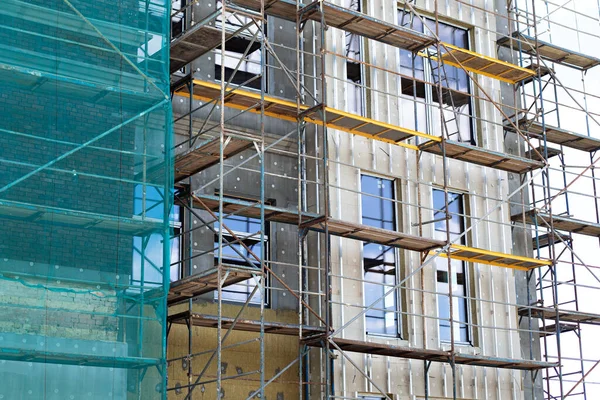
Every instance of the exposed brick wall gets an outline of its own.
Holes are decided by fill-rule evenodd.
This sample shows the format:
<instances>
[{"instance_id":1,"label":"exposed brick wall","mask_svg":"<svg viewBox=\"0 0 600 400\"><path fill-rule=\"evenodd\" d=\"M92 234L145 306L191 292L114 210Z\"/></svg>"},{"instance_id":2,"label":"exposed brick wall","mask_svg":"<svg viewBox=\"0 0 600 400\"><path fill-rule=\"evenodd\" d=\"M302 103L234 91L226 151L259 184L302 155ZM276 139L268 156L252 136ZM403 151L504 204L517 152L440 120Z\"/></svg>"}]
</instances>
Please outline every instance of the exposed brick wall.
<instances>
[{"instance_id":1,"label":"exposed brick wall","mask_svg":"<svg viewBox=\"0 0 600 400\"><path fill-rule=\"evenodd\" d=\"M103 288L92 291L89 285L70 283L67 292L63 282L40 280L20 277L11 277L1 282L2 294L2 305L0 309L0 332L7 332L25 334L44 334L44 336L89 340L113 341L117 340L119 326L115 314L118 305L114 290ZM41 289L42 285L48 289Z\"/></svg>"}]
</instances>

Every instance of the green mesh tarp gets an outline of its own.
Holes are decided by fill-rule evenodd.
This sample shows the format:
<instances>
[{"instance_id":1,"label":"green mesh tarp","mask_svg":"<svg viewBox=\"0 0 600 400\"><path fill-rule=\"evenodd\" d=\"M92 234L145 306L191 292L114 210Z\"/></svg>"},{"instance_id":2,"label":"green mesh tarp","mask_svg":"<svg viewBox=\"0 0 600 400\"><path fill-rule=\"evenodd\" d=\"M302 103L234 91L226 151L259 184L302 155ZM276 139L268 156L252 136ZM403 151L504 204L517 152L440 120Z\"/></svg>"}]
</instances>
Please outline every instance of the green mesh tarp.
<instances>
[{"instance_id":1,"label":"green mesh tarp","mask_svg":"<svg viewBox=\"0 0 600 400\"><path fill-rule=\"evenodd\" d=\"M169 97L169 0L0 0L0 399L156 399L165 398L165 323L169 260L169 210L172 205L171 136L171 113Z\"/></svg>"}]
</instances>

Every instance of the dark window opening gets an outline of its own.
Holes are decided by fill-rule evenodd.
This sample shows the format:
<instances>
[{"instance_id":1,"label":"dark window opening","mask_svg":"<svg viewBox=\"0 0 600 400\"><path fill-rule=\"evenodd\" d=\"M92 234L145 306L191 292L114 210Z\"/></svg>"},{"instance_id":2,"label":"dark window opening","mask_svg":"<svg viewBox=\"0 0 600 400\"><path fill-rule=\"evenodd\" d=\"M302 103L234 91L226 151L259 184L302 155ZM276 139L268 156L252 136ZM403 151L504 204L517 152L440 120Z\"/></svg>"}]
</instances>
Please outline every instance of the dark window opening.
<instances>
[{"instance_id":1,"label":"dark window opening","mask_svg":"<svg viewBox=\"0 0 600 400\"><path fill-rule=\"evenodd\" d=\"M252 23L251 18L238 15L228 16L225 22L227 31L234 32L241 30L240 34L234 36L225 42L224 56L220 45L215 52L215 66L214 71L215 79L220 81L223 80L252 89L261 90L262 84L262 80L266 79L265 75L267 68L262 68L261 32L256 33L258 28ZM217 20L217 27L223 26L222 17L218 15ZM217 9L221 8L221 0L217 0ZM224 64L225 76L222 76L221 68ZM263 31L266 32L266 24Z\"/></svg>"},{"instance_id":2,"label":"dark window opening","mask_svg":"<svg viewBox=\"0 0 600 400\"><path fill-rule=\"evenodd\" d=\"M361 62L363 61L362 50L362 36L346 32L345 36L346 40L345 55L347 58L346 64L347 80L346 90L347 88L347 111L361 116L365 116L365 101L364 86L365 82L363 78L363 66ZM345 5L349 9L360 12L361 11L360 0L346 0Z\"/></svg>"},{"instance_id":3,"label":"dark window opening","mask_svg":"<svg viewBox=\"0 0 600 400\"><path fill-rule=\"evenodd\" d=\"M171 38L176 38L181 35L184 31L186 27L186 0L172 0L171 25Z\"/></svg>"}]
</instances>

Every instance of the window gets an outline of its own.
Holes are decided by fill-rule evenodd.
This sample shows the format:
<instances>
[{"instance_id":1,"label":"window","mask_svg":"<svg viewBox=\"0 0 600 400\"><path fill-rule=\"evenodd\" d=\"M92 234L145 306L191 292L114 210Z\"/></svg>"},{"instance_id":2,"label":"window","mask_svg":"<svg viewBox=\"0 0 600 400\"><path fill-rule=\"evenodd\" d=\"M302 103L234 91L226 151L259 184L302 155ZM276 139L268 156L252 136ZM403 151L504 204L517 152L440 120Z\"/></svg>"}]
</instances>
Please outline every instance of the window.
<instances>
[{"instance_id":1,"label":"window","mask_svg":"<svg viewBox=\"0 0 600 400\"><path fill-rule=\"evenodd\" d=\"M183 215L181 207L177 205L174 205L170 216L170 224L173 230L173 235L170 242L170 281L173 282L182 278L183 274L183 244L182 235L183 231L182 227L183 223Z\"/></svg>"},{"instance_id":2,"label":"window","mask_svg":"<svg viewBox=\"0 0 600 400\"><path fill-rule=\"evenodd\" d=\"M184 31L186 27L186 14L185 10L186 6L186 0L172 0L171 26L171 37L176 38L181 35Z\"/></svg>"},{"instance_id":3,"label":"window","mask_svg":"<svg viewBox=\"0 0 600 400\"><path fill-rule=\"evenodd\" d=\"M376 395L367 394L365 395L358 395L358 399L363 400L385 400L386 398L387 397ZM388 397L391 397L389 394Z\"/></svg>"},{"instance_id":4,"label":"window","mask_svg":"<svg viewBox=\"0 0 600 400\"><path fill-rule=\"evenodd\" d=\"M451 341L451 329L454 329L455 342L470 343L470 335L468 321L468 303L466 297L468 280L466 263L459 260L452 259L452 277L449 278L448 259L436 257L438 304L440 335L441 341ZM434 215L436 236L441 239L445 239L447 225L450 233L450 240L454 240L465 231L463 194L448 192L448 209L445 211L445 198L443 190L433 189L433 197ZM449 279L452 278L453 312L454 328L450 327ZM457 244L467 245L466 240L463 235Z\"/></svg>"},{"instance_id":5,"label":"window","mask_svg":"<svg viewBox=\"0 0 600 400\"><path fill-rule=\"evenodd\" d=\"M220 49L216 51L215 58L215 79L229 81L231 78L231 83L259 90L261 89L261 82L264 77L259 77L261 74L261 64L262 54L260 42L260 31L254 38L253 35L257 32L258 28L249 17L244 17L236 14L228 16L225 23L228 31L232 33L236 31L240 31L240 33L229 39L226 43L225 53L223 59ZM219 15L216 22L219 29L222 25L222 16ZM224 63L225 69L225 77L221 76L221 67ZM216 4L219 10L222 6L222 1L218 0Z\"/></svg>"},{"instance_id":6,"label":"window","mask_svg":"<svg viewBox=\"0 0 600 400\"><path fill-rule=\"evenodd\" d=\"M223 222L226 227L234 233L237 239L230 234L227 230L223 229L222 264L233 265L248 266L260 269L260 262L250 254L250 251L260 258L261 252L261 248L264 244L265 258L268 253L268 236L265 234L261 243L260 227L260 219L240 216L228 216L223 218ZM222 299L235 302L245 302L252 293L256 285L256 281L253 277L249 279L232 285L224 287L222 291ZM261 294L258 290L250 300L250 304L260 304ZM214 248L218 249L218 234L215 232ZM219 226L218 221L214 223L215 231L218 232ZM215 264L218 262L218 252L215 249ZM268 227L264 228L268 233ZM218 295L215 291L215 299ZM269 304L266 300L264 304Z\"/></svg>"},{"instance_id":7,"label":"window","mask_svg":"<svg viewBox=\"0 0 600 400\"><path fill-rule=\"evenodd\" d=\"M363 258L365 305L368 306L380 298L396 284L396 250L392 247L373 243L363 244ZM394 181L367 175L361 175L362 205L362 223L374 227L391 230L395 230L396 223L395 218L394 187ZM397 336L398 332L397 298L396 294L392 292L379 301L365 316L366 332L370 334Z\"/></svg>"},{"instance_id":8,"label":"window","mask_svg":"<svg viewBox=\"0 0 600 400\"><path fill-rule=\"evenodd\" d=\"M363 80L363 64L355 61L363 61L362 52L362 37L359 35L345 32L346 43L345 54L346 58L347 84L346 83L347 99L347 111L358 115L365 116L364 78ZM357 11L361 11L360 4L360 0L346 0L345 7Z\"/></svg>"},{"instance_id":9,"label":"window","mask_svg":"<svg viewBox=\"0 0 600 400\"><path fill-rule=\"evenodd\" d=\"M437 85L441 80L442 92L442 106L446 123L446 128L443 133L453 140L475 144L475 139L471 117L473 113L473 107L471 94L471 87L467 73L460 68L444 65L442 66L436 62L422 57L414 56L410 51L400 50L400 73L406 76L400 80L401 92L405 97L412 97L415 102L400 101L403 124L417 130L441 134L439 110L438 106L426 108L424 102L428 104L439 103L439 93ZM439 21L439 36L442 41L465 49L469 48L468 30L444 23ZM425 24L418 18L414 17L409 13L399 10L398 17L398 24L426 34L430 34L435 31L435 21L424 17ZM448 89L453 89L452 93Z\"/></svg>"},{"instance_id":10,"label":"window","mask_svg":"<svg viewBox=\"0 0 600 400\"><path fill-rule=\"evenodd\" d=\"M161 283L163 279L163 236L159 234L153 234L148 237L134 236L133 241L133 263L132 280L133 284L148 283ZM163 220L165 200L162 190L152 186L137 185L134 190L134 216L141 216L158 221ZM164 266L169 268L170 281L175 281L181 278L182 243L181 239L182 223L182 212L181 207L173 204L169 217L170 225L172 229L173 236L170 241L170 266Z\"/></svg>"}]
</instances>

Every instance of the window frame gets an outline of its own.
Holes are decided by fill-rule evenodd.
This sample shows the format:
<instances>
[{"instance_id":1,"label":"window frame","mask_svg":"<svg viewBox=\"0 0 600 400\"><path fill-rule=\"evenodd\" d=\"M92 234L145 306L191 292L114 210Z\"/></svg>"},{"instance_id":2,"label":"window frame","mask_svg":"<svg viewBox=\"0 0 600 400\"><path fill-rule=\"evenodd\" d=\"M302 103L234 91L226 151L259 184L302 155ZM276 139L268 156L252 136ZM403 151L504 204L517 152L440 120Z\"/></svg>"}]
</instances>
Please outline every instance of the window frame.
<instances>
[{"instance_id":1,"label":"window frame","mask_svg":"<svg viewBox=\"0 0 600 400\"><path fill-rule=\"evenodd\" d=\"M170 281L173 282L184 278L184 268L185 262L184 258L185 250L185 244L183 238L185 213L183 207L173 204L171 214L176 212L178 215L178 219L175 220L169 217L169 223L172 230L172 234L171 241L172 242L173 237L177 236L179 237L178 256L177 264L178 268L177 279L172 280L171 269L169 273ZM170 247L170 270L174 262L173 261L173 249L174 248Z\"/></svg>"},{"instance_id":2,"label":"window frame","mask_svg":"<svg viewBox=\"0 0 600 400\"><path fill-rule=\"evenodd\" d=\"M268 93L268 68L263 68L261 79L255 79L248 85L243 85L243 83L254 77L261 75L261 67L263 54L260 45L260 34L266 35L267 29L267 23L265 20L265 30L261 33L259 32L254 44L258 44L258 48L254 51L250 52L242 59L245 51L251 43L252 38L246 30L226 41L224 52L225 62L225 77L221 76L221 68L223 63L221 46L217 47L214 52L214 77L215 81L220 82L224 79L228 82L233 74L234 78L231 83L247 89L261 91L263 79L265 82L265 93ZM239 25L239 21L231 22L229 16L225 23L225 28L231 30L236 31L244 25ZM235 42L244 44L242 52L227 49L227 43L231 44ZM260 60L258 64L249 57L256 52L258 52ZM215 21L215 27L220 28L223 23L219 14ZM215 10L219 10L223 0L216 0L215 5ZM255 73L247 70L256 65L259 71ZM231 58L233 61L233 66L228 68L227 63ZM242 61L237 70L234 75L235 66L241 61ZM238 79L241 75L242 79ZM229 74L226 72L230 70Z\"/></svg>"},{"instance_id":3,"label":"window frame","mask_svg":"<svg viewBox=\"0 0 600 400\"><path fill-rule=\"evenodd\" d=\"M454 323L459 325L465 325L466 341L460 340L456 340L455 334L455 343L461 345L474 346L474 336L473 325L474 317L471 302L470 295L474 284L471 273L472 263L460 260L453 260L461 263L464 277L462 300L464 304L464 312L467 320L463 321L456 318L457 309L453 318ZM456 190L448 190L449 194L460 196L460 206L459 217L461 221L462 229L461 235L468 227L468 223L467 214L469 197L467 192ZM435 203L435 191L444 193L443 188L434 186L431 191L432 197L432 212L433 216L432 220L441 219L435 214L441 214L448 215L447 211L443 210L443 207L438 209ZM444 295L449 297L449 286L447 293L443 294L440 290L438 284L443 282L438 281L439 272L441 272L437 263L435 263L436 270L435 287L438 318L440 318L439 307L439 296ZM440 342L445 344L450 343L450 338L442 338L442 331L441 326L442 322L449 322L438 319L438 329ZM458 244L469 246L469 239L468 235L464 235ZM441 230L437 228L438 222L434 222L434 232L443 232L445 235L446 229ZM438 262L440 261L447 265L448 259L440 259L438 256ZM448 276L448 271L446 266L447 286L451 277ZM448 306L448 316L450 311Z\"/></svg>"},{"instance_id":4,"label":"window frame","mask_svg":"<svg viewBox=\"0 0 600 400\"><path fill-rule=\"evenodd\" d=\"M445 104L443 97L439 102L434 99L437 95L433 77L434 73L428 61L423 56L423 70L415 68L414 60L418 57L413 54L411 67L402 65L402 55L404 50L398 48L399 72L402 73L402 69L410 69L412 78L399 76L398 83L400 115L404 114L400 104L405 99L414 102L413 109L414 129L421 130L424 123L426 132L435 132L434 127L439 124L439 116L433 116L432 105L439 103L450 108L444 111L455 113L461 118L468 118L468 140L463 140L459 137L450 139L476 146L479 141L475 119L477 110L475 99L473 96L474 86L469 74L465 72L468 89L466 93L468 94L467 111L460 111L460 107L455 107L455 112L451 111L451 104ZM438 22L446 26L464 31L466 38L466 49L471 50L473 46L472 35L473 27L467 27L451 21L445 20ZM421 26L418 32L427 34L428 30L425 24L419 21ZM404 82L410 83L411 93L405 93ZM426 15L420 15L424 20L432 22L433 18ZM401 8L397 8L398 20L401 13L408 14ZM424 106L424 110L415 110L416 105ZM417 77L416 71L422 71L423 77ZM411 24L404 25L411 29L416 30ZM459 67L450 67L463 71ZM420 84L423 88L419 89Z\"/></svg>"},{"instance_id":5,"label":"window frame","mask_svg":"<svg viewBox=\"0 0 600 400\"><path fill-rule=\"evenodd\" d=\"M254 276L248 279L229 286L223 289L221 298L223 302L235 304L242 304L246 302L252 291L249 287L254 287ZM269 222L265 220L265 233L263 236L263 241L265 261L270 259L271 240L271 227ZM264 293L263 305L267 308L271 306L271 293L269 289L270 281L270 276L266 272L264 283L265 288ZM213 235L214 239L215 253L213 259L214 266L217 266L218 254L216 254L218 237L218 220L214 222L216 232ZM242 218L246 220L246 224L250 221L260 224L260 219L236 215L232 217L239 219ZM234 230L230 228L238 238L248 236L256 232L243 232ZM242 265L247 266L246 262L238 258L238 261L230 262L225 262L226 258L224 254L223 260L226 264L233 265ZM226 298L225 293L242 295L246 295L246 299ZM246 285L249 290L245 292L233 290L229 289L239 285ZM223 238L233 242L233 237L225 229L223 232ZM247 305L257 306L261 305L260 299L257 301L250 300ZM245 242L249 241L255 243L260 243L260 238L249 238L242 241ZM214 300L218 300L218 292L214 291ZM260 263L257 262L253 264L260 270ZM224 224L227 225L227 217L223 217ZM258 292L255 296L259 295Z\"/></svg>"},{"instance_id":6,"label":"window frame","mask_svg":"<svg viewBox=\"0 0 600 400\"><path fill-rule=\"evenodd\" d=\"M360 223L365 225L362 211L364 191L363 190L362 177L365 176L388 181L392 184L392 197L391 201L393 205L394 218L393 225L395 231L398 231L399 222L400 218L396 201L398 197L397 179L393 177L376 174L376 173L360 171L358 178L359 182L359 199ZM395 308L394 312L395 330L394 334L389 334L373 332L369 332L367 328L367 313L364 314L364 319L365 333L369 336L387 338L395 338L402 339L404 324L402 310L402 297L401 288L394 290ZM394 277L395 281L394 286L400 281L401 275L401 266L399 249L389 246L392 249L394 257ZM369 306L366 302L365 277L365 263L364 250L365 246L372 243L362 242L361 253L361 271L364 307ZM383 294L388 290L389 284L377 282L376 285L383 287ZM365 195L370 196L370 194Z\"/></svg>"},{"instance_id":7,"label":"window frame","mask_svg":"<svg viewBox=\"0 0 600 400\"><path fill-rule=\"evenodd\" d=\"M171 0L171 14L170 18L171 28L171 41L176 39L181 36L185 33L188 27L187 14L188 7L187 0ZM180 26L181 28L175 36L174 34L175 30L172 28L176 25ZM174 7L174 3L180 3L179 8L175 9ZM174 19L179 19L175 21Z\"/></svg>"},{"instance_id":8,"label":"window frame","mask_svg":"<svg viewBox=\"0 0 600 400\"><path fill-rule=\"evenodd\" d=\"M343 31L344 35L345 68L346 74L345 86L346 92L346 111L364 117L368 117L367 93L366 88L366 81L367 69L364 63L365 59L366 41L364 36ZM350 4L347 8L352 9L356 11L361 12L363 5L361 0L348 0ZM359 58L350 57L352 47L351 44L352 39L357 40ZM359 80L357 81L351 78L348 72L352 68L357 68L359 72ZM353 92L354 101L352 105L352 110L350 110L350 92ZM351 8L354 1L357 5L357 9ZM356 63L350 59L360 61Z\"/></svg>"}]
</instances>

